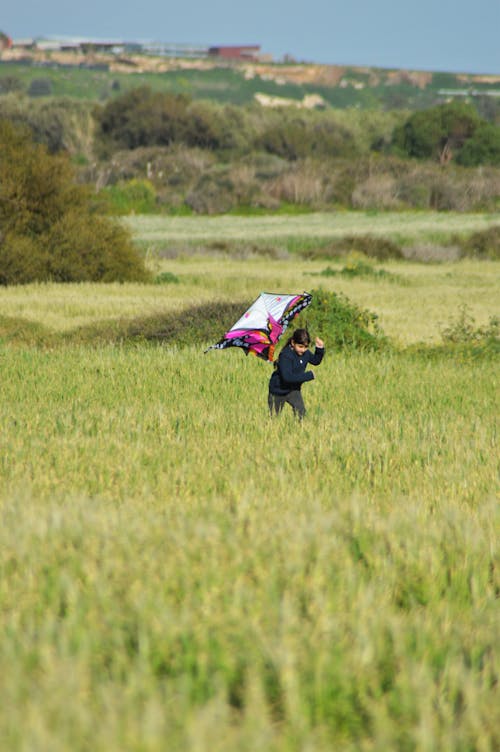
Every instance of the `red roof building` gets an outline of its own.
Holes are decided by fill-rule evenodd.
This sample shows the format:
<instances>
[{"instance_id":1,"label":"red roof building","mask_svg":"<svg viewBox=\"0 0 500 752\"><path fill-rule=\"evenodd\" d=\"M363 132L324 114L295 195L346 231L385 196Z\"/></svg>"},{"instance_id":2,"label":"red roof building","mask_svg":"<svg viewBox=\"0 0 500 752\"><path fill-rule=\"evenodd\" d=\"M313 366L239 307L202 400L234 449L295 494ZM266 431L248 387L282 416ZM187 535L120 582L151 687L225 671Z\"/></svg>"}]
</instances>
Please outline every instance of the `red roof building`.
<instances>
[{"instance_id":1,"label":"red roof building","mask_svg":"<svg viewBox=\"0 0 500 752\"><path fill-rule=\"evenodd\" d=\"M0 31L0 50L3 49L10 49L12 46L12 39L6 34Z\"/></svg>"},{"instance_id":2,"label":"red roof building","mask_svg":"<svg viewBox=\"0 0 500 752\"><path fill-rule=\"evenodd\" d=\"M209 56L220 57L220 58L238 60L254 60L258 58L260 51L260 45L244 45L240 46L216 46L210 47L208 52Z\"/></svg>"}]
</instances>

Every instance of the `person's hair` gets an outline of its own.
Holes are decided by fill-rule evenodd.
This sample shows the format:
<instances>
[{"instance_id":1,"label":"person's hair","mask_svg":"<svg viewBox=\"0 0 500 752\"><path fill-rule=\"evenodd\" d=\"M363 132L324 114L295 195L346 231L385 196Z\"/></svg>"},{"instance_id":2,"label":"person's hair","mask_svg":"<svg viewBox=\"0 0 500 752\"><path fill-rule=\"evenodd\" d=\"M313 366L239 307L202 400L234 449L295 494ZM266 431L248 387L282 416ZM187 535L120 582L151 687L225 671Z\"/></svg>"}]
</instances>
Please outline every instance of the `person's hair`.
<instances>
[{"instance_id":1,"label":"person's hair","mask_svg":"<svg viewBox=\"0 0 500 752\"><path fill-rule=\"evenodd\" d=\"M296 344L304 345L309 346L311 339L308 330L304 328L300 328L295 330L292 336L288 340L287 344L291 344L292 340Z\"/></svg>"}]
</instances>

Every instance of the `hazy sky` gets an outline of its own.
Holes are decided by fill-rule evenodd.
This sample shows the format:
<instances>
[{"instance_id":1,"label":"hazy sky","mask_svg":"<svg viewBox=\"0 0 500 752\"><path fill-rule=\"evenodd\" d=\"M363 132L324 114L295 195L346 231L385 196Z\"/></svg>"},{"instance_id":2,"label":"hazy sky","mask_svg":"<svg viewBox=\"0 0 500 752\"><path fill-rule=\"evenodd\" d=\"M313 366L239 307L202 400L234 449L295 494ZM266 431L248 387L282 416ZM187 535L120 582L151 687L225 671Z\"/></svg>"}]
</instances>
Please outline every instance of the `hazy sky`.
<instances>
[{"instance_id":1,"label":"hazy sky","mask_svg":"<svg viewBox=\"0 0 500 752\"><path fill-rule=\"evenodd\" d=\"M5 0L0 16L0 29L15 38L48 35L90 36L100 38L206 44L260 44L263 50L279 58L288 53L301 60L329 63L444 71L500 73L500 0L311 0L174 0L143 0L133 3L122 0L85 0L76 4L65 0Z\"/></svg>"}]
</instances>

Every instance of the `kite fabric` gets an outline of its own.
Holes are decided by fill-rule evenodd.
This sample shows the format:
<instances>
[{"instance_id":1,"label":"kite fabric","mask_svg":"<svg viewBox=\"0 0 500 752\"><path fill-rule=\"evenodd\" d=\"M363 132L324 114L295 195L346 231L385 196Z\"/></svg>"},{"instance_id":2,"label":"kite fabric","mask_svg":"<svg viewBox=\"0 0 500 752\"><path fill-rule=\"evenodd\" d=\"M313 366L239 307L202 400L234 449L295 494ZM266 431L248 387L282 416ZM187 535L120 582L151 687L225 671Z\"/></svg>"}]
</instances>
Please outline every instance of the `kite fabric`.
<instances>
[{"instance_id":1,"label":"kite fabric","mask_svg":"<svg viewBox=\"0 0 500 752\"><path fill-rule=\"evenodd\" d=\"M293 318L310 304L312 299L311 294L304 292L300 294L276 294L263 292L242 316L226 333L220 341L208 348L205 352L214 349L224 349L228 347L239 347L244 349L246 355L250 352L267 361L273 362L275 346Z\"/></svg>"}]
</instances>

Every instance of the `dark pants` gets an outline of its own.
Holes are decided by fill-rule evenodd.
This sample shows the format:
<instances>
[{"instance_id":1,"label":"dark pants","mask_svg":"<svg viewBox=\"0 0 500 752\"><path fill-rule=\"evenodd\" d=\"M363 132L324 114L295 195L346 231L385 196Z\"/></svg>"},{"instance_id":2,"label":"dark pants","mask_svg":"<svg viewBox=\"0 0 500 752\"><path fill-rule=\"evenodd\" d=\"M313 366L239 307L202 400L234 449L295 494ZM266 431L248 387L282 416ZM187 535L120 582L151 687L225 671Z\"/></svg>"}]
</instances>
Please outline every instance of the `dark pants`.
<instances>
[{"instance_id":1,"label":"dark pants","mask_svg":"<svg viewBox=\"0 0 500 752\"><path fill-rule=\"evenodd\" d=\"M285 395L276 395L269 392L268 399L268 403L271 416L275 414L278 415L282 410L285 404L286 403L290 404L295 415L301 419L305 416L306 411L301 392L298 390L294 390Z\"/></svg>"}]
</instances>

